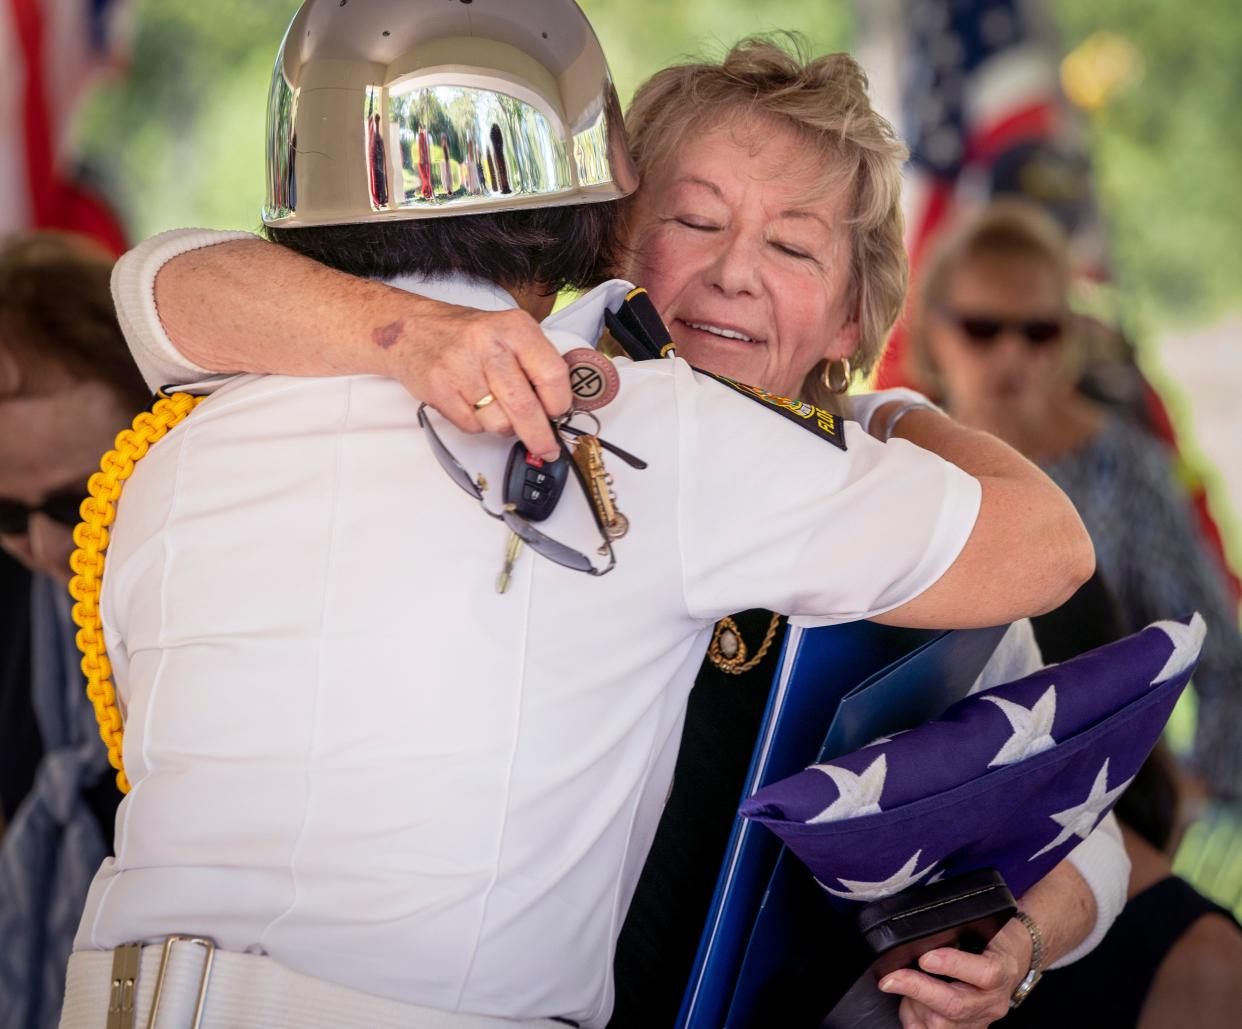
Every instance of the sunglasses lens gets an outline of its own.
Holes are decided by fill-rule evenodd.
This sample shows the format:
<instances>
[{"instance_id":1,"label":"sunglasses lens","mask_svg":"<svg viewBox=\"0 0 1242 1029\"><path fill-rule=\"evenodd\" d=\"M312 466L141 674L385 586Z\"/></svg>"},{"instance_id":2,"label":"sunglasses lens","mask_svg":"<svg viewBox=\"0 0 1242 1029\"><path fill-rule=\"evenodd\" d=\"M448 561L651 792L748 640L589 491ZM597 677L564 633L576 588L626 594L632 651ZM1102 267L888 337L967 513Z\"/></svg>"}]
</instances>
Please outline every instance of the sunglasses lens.
<instances>
[{"instance_id":1,"label":"sunglasses lens","mask_svg":"<svg viewBox=\"0 0 1242 1029\"><path fill-rule=\"evenodd\" d=\"M505 512L503 518L505 525L536 553L545 558L570 569L581 571L590 571L593 567L592 563L585 555L546 536L532 525L521 518L509 512Z\"/></svg>"},{"instance_id":2,"label":"sunglasses lens","mask_svg":"<svg viewBox=\"0 0 1242 1029\"><path fill-rule=\"evenodd\" d=\"M1002 323L995 319L975 317L962 317L959 322L961 329L972 341L983 342L991 342L999 336L1003 328Z\"/></svg>"},{"instance_id":3,"label":"sunglasses lens","mask_svg":"<svg viewBox=\"0 0 1242 1029\"><path fill-rule=\"evenodd\" d=\"M41 511L50 518L62 525L73 528L81 521L80 508L86 492L75 489L62 491L48 498L42 506Z\"/></svg>"},{"instance_id":4,"label":"sunglasses lens","mask_svg":"<svg viewBox=\"0 0 1242 1029\"><path fill-rule=\"evenodd\" d=\"M0 534L7 535L24 535L28 530L29 509L23 504L14 501L0 500Z\"/></svg>"},{"instance_id":5,"label":"sunglasses lens","mask_svg":"<svg viewBox=\"0 0 1242 1029\"><path fill-rule=\"evenodd\" d=\"M1062 331L1061 323L1053 320L1030 321L1023 325L1023 331L1026 338L1031 344L1041 345L1053 342L1060 338Z\"/></svg>"},{"instance_id":6,"label":"sunglasses lens","mask_svg":"<svg viewBox=\"0 0 1242 1029\"><path fill-rule=\"evenodd\" d=\"M477 484L466 470L448 450L431 424L425 412L425 405L421 405L418 412L418 420L421 426L426 432L434 456L441 467L457 486L477 499L482 500L482 494Z\"/></svg>"}]
</instances>

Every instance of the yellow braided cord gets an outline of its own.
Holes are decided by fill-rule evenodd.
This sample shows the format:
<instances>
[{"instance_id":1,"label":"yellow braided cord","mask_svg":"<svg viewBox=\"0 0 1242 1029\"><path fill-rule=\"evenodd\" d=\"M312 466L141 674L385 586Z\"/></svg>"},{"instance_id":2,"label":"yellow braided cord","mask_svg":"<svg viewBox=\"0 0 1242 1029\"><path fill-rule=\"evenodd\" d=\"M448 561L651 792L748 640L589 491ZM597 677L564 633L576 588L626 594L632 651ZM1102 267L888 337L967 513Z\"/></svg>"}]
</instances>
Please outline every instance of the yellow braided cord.
<instances>
[{"instance_id":1,"label":"yellow braided cord","mask_svg":"<svg viewBox=\"0 0 1242 1029\"><path fill-rule=\"evenodd\" d=\"M74 574L68 589L75 603L71 615L79 629L75 640L83 655L81 667L87 681L87 694L94 707L101 737L107 749L109 762L117 771L117 785L123 794L131 789L122 764L123 726L111 677L111 666L106 653L99 607L99 599L110 526L115 519L116 505L126 481L149 448L189 415L203 398L180 393L156 401L151 412L139 413L130 429L124 430L116 437L115 448L102 456L99 471L88 480L88 495L79 509L83 521L74 529L73 538L77 547L69 563Z\"/></svg>"}]
</instances>

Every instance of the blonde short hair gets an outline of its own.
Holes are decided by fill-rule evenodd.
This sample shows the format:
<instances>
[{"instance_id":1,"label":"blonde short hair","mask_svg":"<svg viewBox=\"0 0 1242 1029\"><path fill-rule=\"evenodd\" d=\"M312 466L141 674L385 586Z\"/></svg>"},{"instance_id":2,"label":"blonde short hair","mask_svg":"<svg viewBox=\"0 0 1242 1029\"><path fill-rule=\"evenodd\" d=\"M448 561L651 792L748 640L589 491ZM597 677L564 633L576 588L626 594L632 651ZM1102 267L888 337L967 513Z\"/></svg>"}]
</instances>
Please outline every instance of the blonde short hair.
<instances>
[{"instance_id":1,"label":"blonde short hair","mask_svg":"<svg viewBox=\"0 0 1242 1029\"><path fill-rule=\"evenodd\" d=\"M736 44L720 63L691 63L667 68L652 75L637 90L626 117L632 152L643 182L675 152L688 134L726 118L756 114L777 117L795 128L829 160L824 186L843 181L852 183L850 301L857 309L860 326L859 345L851 360L852 370L866 375L877 362L904 301L908 275L900 202L901 164L908 152L889 123L871 108L865 73L851 56L842 52L809 59L799 38L785 35L781 45L765 37L750 37ZM822 380L826 362L821 360L806 377L802 397L825 406L838 407Z\"/></svg>"},{"instance_id":2,"label":"blonde short hair","mask_svg":"<svg viewBox=\"0 0 1242 1029\"><path fill-rule=\"evenodd\" d=\"M974 262L1017 258L1034 260L1052 271L1067 309L1073 274L1067 235L1053 217L1032 200L1007 196L968 214L956 223L937 241L919 274L910 321L911 350L920 384L939 394L942 387L931 357L928 339L928 323L932 310L945 300L954 276L963 267Z\"/></svg>"}]
</instances>

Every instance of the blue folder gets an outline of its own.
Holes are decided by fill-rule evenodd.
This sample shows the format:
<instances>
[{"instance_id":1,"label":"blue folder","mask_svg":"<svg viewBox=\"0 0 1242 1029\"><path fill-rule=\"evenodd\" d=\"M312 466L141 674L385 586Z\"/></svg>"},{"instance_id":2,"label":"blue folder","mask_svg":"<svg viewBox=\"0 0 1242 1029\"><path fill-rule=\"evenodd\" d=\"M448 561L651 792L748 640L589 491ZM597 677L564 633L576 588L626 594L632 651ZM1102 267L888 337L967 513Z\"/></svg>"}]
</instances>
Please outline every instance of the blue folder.
<instances>
[{"instance_id":1,"label":"blue folder","mask_svg":"<svg viewBox=\"0 0 1242 1029\"><path fill-rule=\"evenodd\" d=\"M951 632L901 629L862 622L817 629L789 629L744 788L744 797L817 761L852 750L879 736L906 729L934 717L967 693L1003 635L1005 627ZM787 930L794 910L805 916L809 876L792 857L783 858L780 842L761 827L738 818L733 829L678 1021L679 1029L716 1029L752 1025L764 990L789 957L794 938Z\"/></svg>"}]
</instances>

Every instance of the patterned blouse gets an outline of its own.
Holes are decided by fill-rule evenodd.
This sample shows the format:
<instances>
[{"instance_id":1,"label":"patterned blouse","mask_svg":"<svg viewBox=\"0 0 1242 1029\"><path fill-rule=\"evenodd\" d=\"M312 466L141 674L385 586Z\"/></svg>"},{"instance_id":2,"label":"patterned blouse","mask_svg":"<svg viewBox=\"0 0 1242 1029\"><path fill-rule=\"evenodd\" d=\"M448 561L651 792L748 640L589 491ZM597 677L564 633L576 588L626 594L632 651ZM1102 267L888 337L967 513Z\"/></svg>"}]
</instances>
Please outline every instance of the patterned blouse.
<instances>
[{"instance_id":1,"label":"patterned blouse","mask_svg":"<svg viewBox=\"0 0 1242 1029\"><path fill-rule=\"evenodd\" d=\"M1047 472L1074 502L1095 545L1098 569L1116 596L1128 633L1155 621L1199 610L1208 625L1208 633L1194 685L1200 703L1191 767L1208 781L1215 795L1235 798L1242 795L1242 644L1236 608L1230 599L1222 571L1199 537L1186 496L1175 481L1171 456L1162 444L1141 429L1111 414L1096 435L1081 449L1044 467Z\"/></svg>"}]
</instances>

